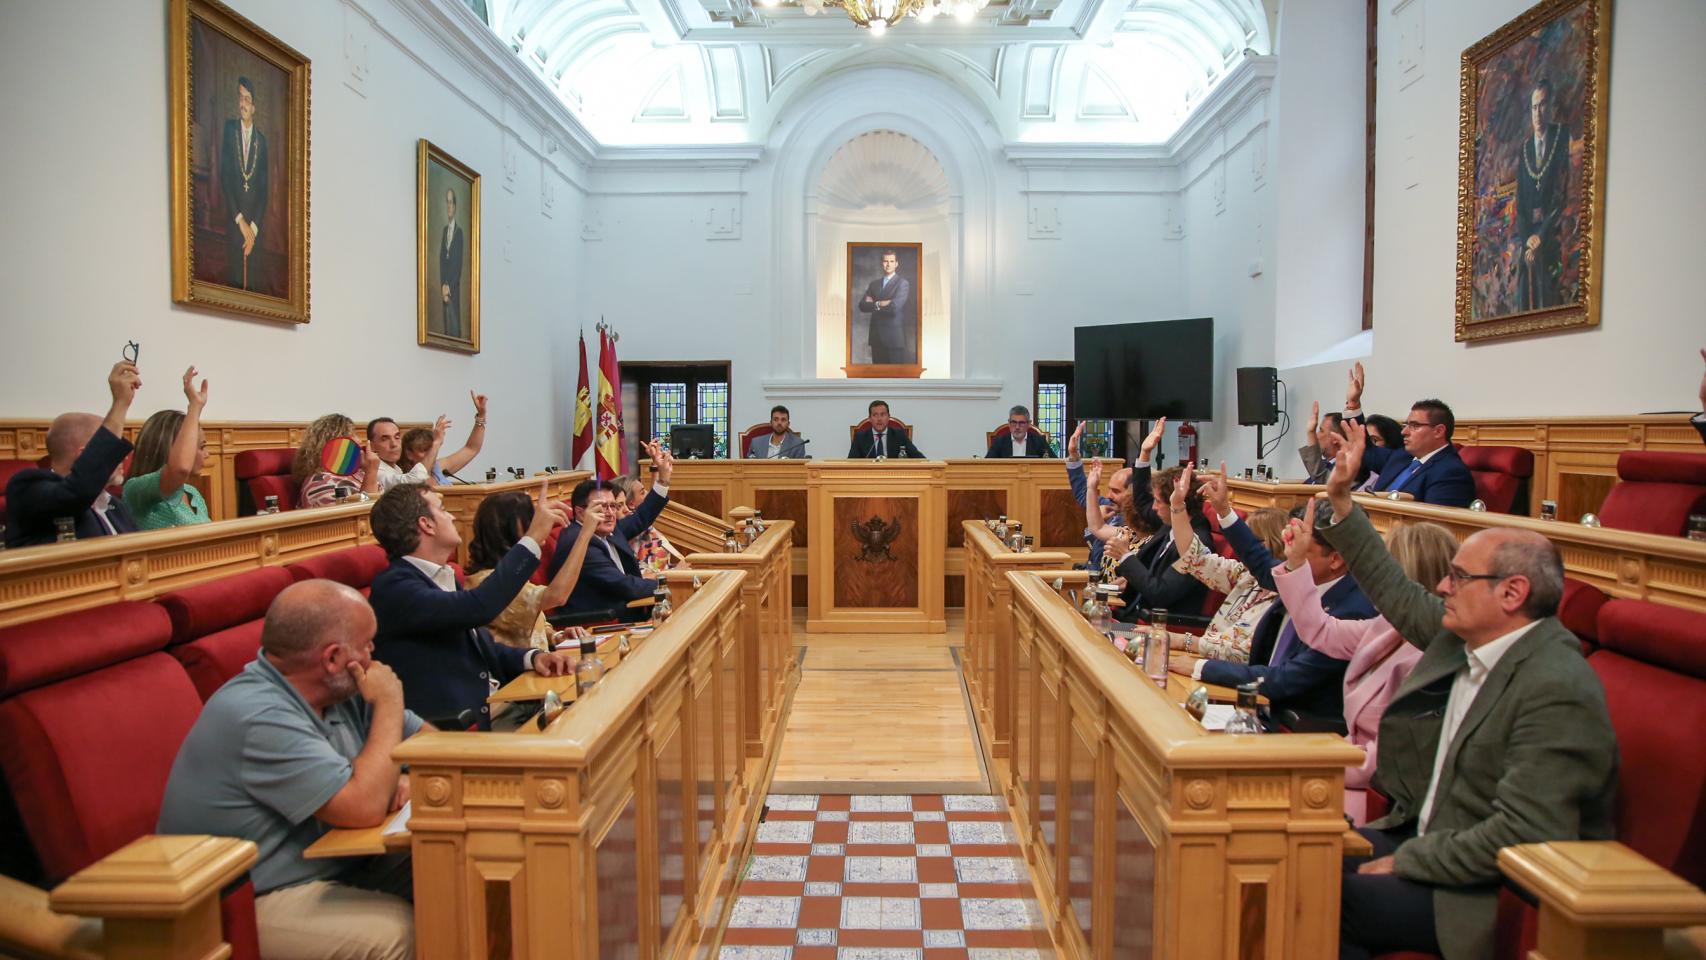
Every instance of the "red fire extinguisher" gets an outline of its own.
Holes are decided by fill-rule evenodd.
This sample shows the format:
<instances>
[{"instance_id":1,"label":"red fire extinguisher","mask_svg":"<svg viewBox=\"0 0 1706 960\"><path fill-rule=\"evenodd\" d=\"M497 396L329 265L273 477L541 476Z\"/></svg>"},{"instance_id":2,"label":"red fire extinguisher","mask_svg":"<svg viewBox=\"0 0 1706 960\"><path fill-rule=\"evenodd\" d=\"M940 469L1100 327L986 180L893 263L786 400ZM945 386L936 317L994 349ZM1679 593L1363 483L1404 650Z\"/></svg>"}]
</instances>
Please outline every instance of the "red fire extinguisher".
<instances>
[{"instance_id":1,"label":"red fire extinguisher","mask_svg":"<svg viewBox=\"0 0 1706 960\"><path fill-rule=\"evenodd\" d=\"M1182 422L1178 428L1177 437L1179 463L1182 465L1195 463L1197 459L1197 446L1198 432L1190 422Z\"/></svg>"}]
</instances>

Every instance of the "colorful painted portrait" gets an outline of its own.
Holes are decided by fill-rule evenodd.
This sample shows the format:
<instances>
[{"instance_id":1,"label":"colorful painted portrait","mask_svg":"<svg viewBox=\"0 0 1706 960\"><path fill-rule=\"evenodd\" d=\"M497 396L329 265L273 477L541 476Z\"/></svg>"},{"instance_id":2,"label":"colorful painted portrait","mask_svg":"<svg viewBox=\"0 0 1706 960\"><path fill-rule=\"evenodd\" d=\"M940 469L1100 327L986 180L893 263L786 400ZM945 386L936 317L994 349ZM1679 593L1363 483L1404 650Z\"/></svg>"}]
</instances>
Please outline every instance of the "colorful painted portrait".
<instances>
[{"instance_id":1,"label":"colorful painted portrait","mask_svg":"<svg viewBox=\"0 0 1706 960\"><path fill-rule=\"evenodd\" d=\"M308 61L214 0L172 0L173 187L173 299L268 318L301 322L308 319L307 217Z\"/></svg>"},{"instance_id":2,"label":"colorful painted portrait","mask_svg":"<svg viewBox=\"0 0 1706 960\"><path fill-rule=\"evenodd\" d=\"M847 244L847 374L852 377L919 377L922 372L920 347L923 250L921 243L877 243L851 242Z\"/></svg>"},{"instance_id":3,"label":"colorful painted portrait","mask_svg":"<svg viewBox=\"0 0 1706 960\"><path fill-rule=\"evenodd\" d=\"M1610 0L1546 0L1464 53L1462 65L1462 119L1460 153L1457 339L1463 341L1597 325L1600 269Z\"/></svg>"},{"instance_id":4,"label":"colorful painted portrait","mask_svg":"<svg viewBox=\"0 0 1706 960\"><path fill-rule=\"evenodd\" d=\"M417 146L417 189L418 343L473 353L480 351L480 175L424 139Z\"/></svg>"}]
</instances>

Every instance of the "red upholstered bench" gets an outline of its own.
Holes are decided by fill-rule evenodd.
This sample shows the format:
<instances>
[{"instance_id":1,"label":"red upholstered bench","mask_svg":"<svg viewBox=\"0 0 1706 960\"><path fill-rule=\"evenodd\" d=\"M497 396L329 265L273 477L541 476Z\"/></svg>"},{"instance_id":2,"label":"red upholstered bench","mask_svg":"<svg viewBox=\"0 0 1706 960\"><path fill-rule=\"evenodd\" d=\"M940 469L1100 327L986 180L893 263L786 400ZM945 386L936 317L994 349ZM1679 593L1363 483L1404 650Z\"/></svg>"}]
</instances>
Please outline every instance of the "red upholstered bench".
<instances>
[{"instance_id":1,"label":"red upholstered bench","mask_svg":"<svg viewBox=\"0 0 1706 960\"><path fill-rule=\"evenodd\" d=\"M1483 501L1490 512L1524 514L1528 512L1528 498L1529 482L1533 474L1534 460L1532 452L1519 447L1505 446L1465 446L1459 448L1460 457L1472 473L1477 497Z\"/></svg>"},{"instance_id":2,"label":"red upholstered bench","mask_svg":"<svg viewBox=\"0 0 1706 960\"><path fill-rule=\"evenodd\" d=\"M1596 587L1582 581L1566 577L1564 583L1564 593L1558 614L1559 620L1581 640L1584 655L1592 652L1598 641L1598 618L1600 610L1610 598Z\"/></svg>"},{"instance_id":3,"label":"red upholstered bench","mask_svg":"<svg viewBox=\"0 0 1706 960\"><path fill-rule=\"evenodd\" d=\"M203 702L256 657L265 614L273 599L296 579L285 567L266 567L166 594L156 601L168 612L173 627L169 653L183 664Z\"/></svg>"},{"instance_id":4,"label":"red upholstered bench","mask_svg":"<svg viewBox=\"0 0 1706 960\"><path fill-rule=\"evenodd\" d=\"M153 603L121 602L0 630L0 766L47 883L57 883L138 838L154 832L163 793L178 748L197 717L202 702L182 665L164 652L173 632L166 608ZM254 927L252 886L246 880L224 898L222 914L234 957L250 960L259 956Z\"/></svg>"},{"instance_id":5,"label":"red upholstered bench","mask_svg":"<svg viewBox=\"0 0 1706 960\"><path fill-rule=\"evenodd\" d=\"M334 580L352 587L367 595L372 578L388 565L389 561L383 549L375 544L368 544L310 557L284 567L298 581L317 578Z\"/></svg>"},{"instance_id":6,"label":"red upholstered bench","mask_svg":"<svg viewBox=\"0 0 1706 960\"><path fill-rule=\"evenodd\" d=\"M1684 533L1688 515L1706 512L1706 454L1668 453L1625 450L1619 457L1617 467L1619 482L1610 490L1599 512L1602 526L1678 537Z\"/></svg>"},{"instance_id":7,"label":"red upholstered bench","mask_svg":"<svg viewBox=\"0 0 1706 960\"><path fill-rule=\"evenodd\" d=\"M239 515L255 515L265 504L265 497L269 495L277 496L281 511L297 508L300 490L292 475L292 467L296 452L296 448L268 448L239 452L233 460L234 475L239 484Z\"/></svg>"}]
</instances>

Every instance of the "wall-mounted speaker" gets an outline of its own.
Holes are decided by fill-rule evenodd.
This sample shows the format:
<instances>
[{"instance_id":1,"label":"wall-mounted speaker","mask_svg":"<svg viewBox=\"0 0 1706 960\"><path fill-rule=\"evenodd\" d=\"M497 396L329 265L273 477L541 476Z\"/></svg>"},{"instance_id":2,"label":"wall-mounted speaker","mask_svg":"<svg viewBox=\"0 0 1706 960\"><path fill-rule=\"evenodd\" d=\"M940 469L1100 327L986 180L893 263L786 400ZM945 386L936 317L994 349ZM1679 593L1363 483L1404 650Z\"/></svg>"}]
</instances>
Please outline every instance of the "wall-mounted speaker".
<instances>
[{"instance_id":1,"label":"wall-mounted speaker","mask_svg":"<svg viewBox=\"0 0 1706 960\"><path fill-rule=\"evenodd\" d=\"M1243 425L1272 425L1278 423L1277 390L1277 367L1246 367L1237 369L1237 392L1238 424Z\"/></svg>"}]
</instances>

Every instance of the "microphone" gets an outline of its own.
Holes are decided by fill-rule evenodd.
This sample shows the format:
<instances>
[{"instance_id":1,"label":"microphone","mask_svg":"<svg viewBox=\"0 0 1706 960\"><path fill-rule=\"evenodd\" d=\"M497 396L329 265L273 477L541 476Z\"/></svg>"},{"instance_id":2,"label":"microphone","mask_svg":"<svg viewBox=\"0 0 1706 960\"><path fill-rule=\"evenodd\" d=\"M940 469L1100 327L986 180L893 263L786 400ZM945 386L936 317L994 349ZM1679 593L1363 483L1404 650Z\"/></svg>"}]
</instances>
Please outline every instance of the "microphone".
<instances>
[{"instance_id":1,"label":"microphone","mask_svg":"<svg viewBox=\"0 0 1706 960\"><path fill-rule=\"evenodd\" d=\"M473 482L465 480L454 473L440 470L444 475L454 481L455 483L467 485L474 485Z\"/></svg>"}]
</instances>

